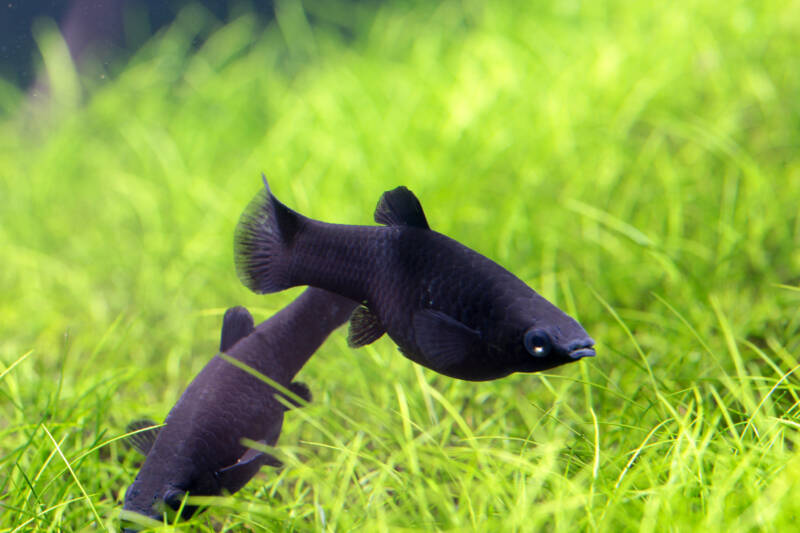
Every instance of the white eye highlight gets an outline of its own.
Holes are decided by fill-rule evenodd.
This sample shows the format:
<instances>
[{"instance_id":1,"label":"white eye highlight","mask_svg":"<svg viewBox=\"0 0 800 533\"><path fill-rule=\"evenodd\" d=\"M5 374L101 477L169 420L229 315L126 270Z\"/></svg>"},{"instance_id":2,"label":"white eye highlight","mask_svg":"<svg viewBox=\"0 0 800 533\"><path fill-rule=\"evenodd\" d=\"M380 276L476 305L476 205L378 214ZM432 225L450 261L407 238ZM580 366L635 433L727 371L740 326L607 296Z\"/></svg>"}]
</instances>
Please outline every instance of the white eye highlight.
<instances>
[{"instance_id":1,"label":"white eye highlight","mask_svg":"<svg viewBox=\"0 0 800 533\"><path fill-rule=\"evenodd\" d=\"M525 333L523 341L526 349L533 357L544 357L548 355L551 349L552 341L549 335L546 331L539 329L530 329Z\"/></svg>"}]
</instances>

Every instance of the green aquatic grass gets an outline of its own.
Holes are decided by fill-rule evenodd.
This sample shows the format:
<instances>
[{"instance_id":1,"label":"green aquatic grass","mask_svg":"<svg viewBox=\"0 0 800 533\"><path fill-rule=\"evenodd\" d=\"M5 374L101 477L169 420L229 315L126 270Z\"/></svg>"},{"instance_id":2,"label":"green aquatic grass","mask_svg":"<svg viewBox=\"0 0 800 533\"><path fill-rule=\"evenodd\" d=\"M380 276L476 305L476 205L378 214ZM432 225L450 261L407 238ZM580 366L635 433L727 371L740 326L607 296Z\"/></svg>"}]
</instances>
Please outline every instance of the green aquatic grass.
<instances>
[{"instance_id":1,"label":"green aquatic grass","mask_svg":"<svg viewBox=\"0 0 800 533\"><path fill-rule=\"evenodd\" d=\"M800 71L797 67L798 1L645 3L559 4L496 2L399 3L337 11L330 3L279 1L278 19L263 32L247 13L223 26L198 7L184 10L175 24L152 39L112 81L75 77L52 23L35 26L44 66L59 77L50 99L34 99L0 83L0 531L70 531L116 529L123 494L141 460L119 441L129 420L145 416L161 421L187 384L215 352L222 312L241 303L265 320L300 291L264 296L251 295L235 278L232 254L232 228L266 173L277 196L303 214L333 222L369 224L380 192L404 183L418 194L432 226L500 262L582 322L598 343L598 357L540 374L518 375L487 383L460 382L420 369L401 356L387 338L354 352L338 330L300 374L315 394L312 404L289 414L277 450L286 468L266 470L234 497L210 499L210 511L174 529L205 531L790 531L800 514L798 355L800 351ZM209 37L197 51L192 44L196 36Z\"/></svg>"}]
</instances>

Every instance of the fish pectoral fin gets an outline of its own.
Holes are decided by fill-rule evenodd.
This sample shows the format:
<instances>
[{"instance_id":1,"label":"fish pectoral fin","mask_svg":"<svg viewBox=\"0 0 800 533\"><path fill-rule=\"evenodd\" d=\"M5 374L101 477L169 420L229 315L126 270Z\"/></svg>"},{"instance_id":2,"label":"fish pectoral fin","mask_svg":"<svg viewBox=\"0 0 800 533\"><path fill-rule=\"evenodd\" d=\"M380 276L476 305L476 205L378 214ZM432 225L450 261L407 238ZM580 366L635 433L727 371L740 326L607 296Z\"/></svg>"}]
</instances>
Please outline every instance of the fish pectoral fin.
<instances>
[{"instance_id":1,"label":"fish pectoral fin","mask_svg":"<svg viewBox=\"0 0 800 533\"><path fill-rule=\"evenodd\" d=\"M123 441L143 455L147 456L151 449L162 426L148 419L141 419L130 422L126 428L126 432L130 434L125 437Z\"/></svg>"},{"instance_id":2,"label":"fish pectoral fin","mask_svg":"<svg viewBox=\"0 0 800 533\"><path fill-rule=\"evenodd\" d=\"M397 225L410 226L425 229L430 229L421 205L419 201L416 197L409 189L404 186L400 186L392 190L384 192L379 201L374 214L374 220L378 223L391 226L399 226Z\"/></svg>"},{"instance_id":3,"label":"fish pectoral fin","mask_svg":"<svg viewBox=\"0 0 800 533\"><path fill-rule=\"evenodd\" d=\"M348 338L348 347L355 348L370 344L382 336L386 330L376 315L365 306L360 306L351 314Z\"/></svg>"},{"instance_id":4,"label":"fish pectoral fin","mask_svg":"<svg viewBox=\"0 0 800 533\"><path fill-rule=\"evenodd\" d=\"M172 488L167 490L164 494L163 498L163 502L168 506L174 511L178 511L183 503L183 502L188 492L178 489Z\"/></svg>"},{"instance_id":5,"label":"fish pectoral fin","mask_svg":"<svg viewBox=\"0 0 800 533\"><path fill-rule=\"evenodd\" d=\"M276 468L279 468L283 466L283 462L273 456L269 454L264 453L264 465Z\"/></svg>"},{"instance_id":6,"label":"fish pectoral fin","mask_svg":"<svg viewBox=\"0 0 800 533\"><path fill-rule=\"evenodd\" d=\"M221 488L232 494L236 492L246 485L258 472L263 465L278 467L282 466L282 462L271 455L261 451L250 448L243 455L235 464L224 468L216 472L215 474Z\"/></svg>"},{"instance_id":7,"label":"fish pectoral fin","mask_svg":"<svg viewBox=\"0 0 800 533\"><path fill-rule=\"evenodd\" d=\"M413 321L416 343L421 349L425 358L433 365L432 369L446 369L462 361L478 348L482 342L479 332L470 328L459 321L440 311L428 309L414 313Z\"/></svg>"},{"instance_id":8,"label":"fish pectoral fin","mask_svg":"<svg viewBox=\"0 0 800 533\"><path fill-rule=\"evenodd\" d=\"M284 466L282 462L270 454L253 448L248 448L241 458L236 464L249 463L255 460L261 461L263 462L260 464L275 467L279 467ZM267 447L267 440L259 440L257 442Z\"/></svg>"},{"instance_id":9,"label":"fish pectoral fin","mask_svg":"<svg viewBox=\"0 0 800 533\"><path fill-rule=\"evenodd\" d=\"M221 332L220 347L220 352L226 352L240 340L254 331L254 320L251 314L245 307L238 306L227 309L224 316Z\"/></svg>"}]
</instances>

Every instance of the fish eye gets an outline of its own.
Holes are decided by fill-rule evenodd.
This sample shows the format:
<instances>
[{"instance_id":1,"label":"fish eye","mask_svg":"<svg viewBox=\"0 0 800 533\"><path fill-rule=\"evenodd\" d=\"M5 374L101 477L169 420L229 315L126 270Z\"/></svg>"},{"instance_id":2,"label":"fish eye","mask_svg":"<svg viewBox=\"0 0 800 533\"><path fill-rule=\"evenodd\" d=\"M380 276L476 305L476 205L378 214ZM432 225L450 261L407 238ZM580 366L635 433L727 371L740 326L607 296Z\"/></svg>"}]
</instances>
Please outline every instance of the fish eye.
<instances>
[{"instance_id":1,"label":"fish eye","mask_svg":"<svg viewBox=\"0 0 800 533\"><path fill-rule=\"evenodd\" d=\"M524 335L524 344L527 351L534 357L544 357L549 354L552 344L550 337L545 331L538 329L531 329Z\"/></svg>"}]
</instances>

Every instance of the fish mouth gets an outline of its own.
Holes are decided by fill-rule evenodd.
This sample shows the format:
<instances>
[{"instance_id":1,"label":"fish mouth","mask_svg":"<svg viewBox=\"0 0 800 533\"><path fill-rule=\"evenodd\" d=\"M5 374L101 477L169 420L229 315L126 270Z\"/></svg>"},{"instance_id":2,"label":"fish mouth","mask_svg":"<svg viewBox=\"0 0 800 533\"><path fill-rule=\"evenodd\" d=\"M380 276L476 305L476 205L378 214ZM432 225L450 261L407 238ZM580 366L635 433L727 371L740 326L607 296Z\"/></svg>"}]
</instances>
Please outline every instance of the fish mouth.
<instances>
[{"instance_id":1,"label":"fish mouth","mask_svg":"<svg viewBox=\"0 0 800 533\"><path fill-rule=\"evenodd\" d=\"M119 517L121 522L120 527L122 533L139 533L140 530L153 527L157 527L163 524L163 518L154 513L150 514L123 508Z\"/></svg>"},{"instance_id":2,"label":"fish mouth","mask_svg":"<svg viewBox=\"0 0 800 533\"><path fill-rule=\"evenodd\" d=\"M567 355L574 360L577 360L586 357L592 357L596 356L596 352L594 348L581 348L572 351Z\"/></svg>"},{"instance_id":3,"label":"fish mouth","mask_svg":"<svg viewBox=\"0 0 800 533\"><path fill-rule=\"evenodd\" d=\"M584 338L583 340L572 343L569 347L568 355L571 359L576 360L586 357L592 357L596 356L596 352L594 348L595 341L590 338Z\"/></svg>"}]
</instances>

